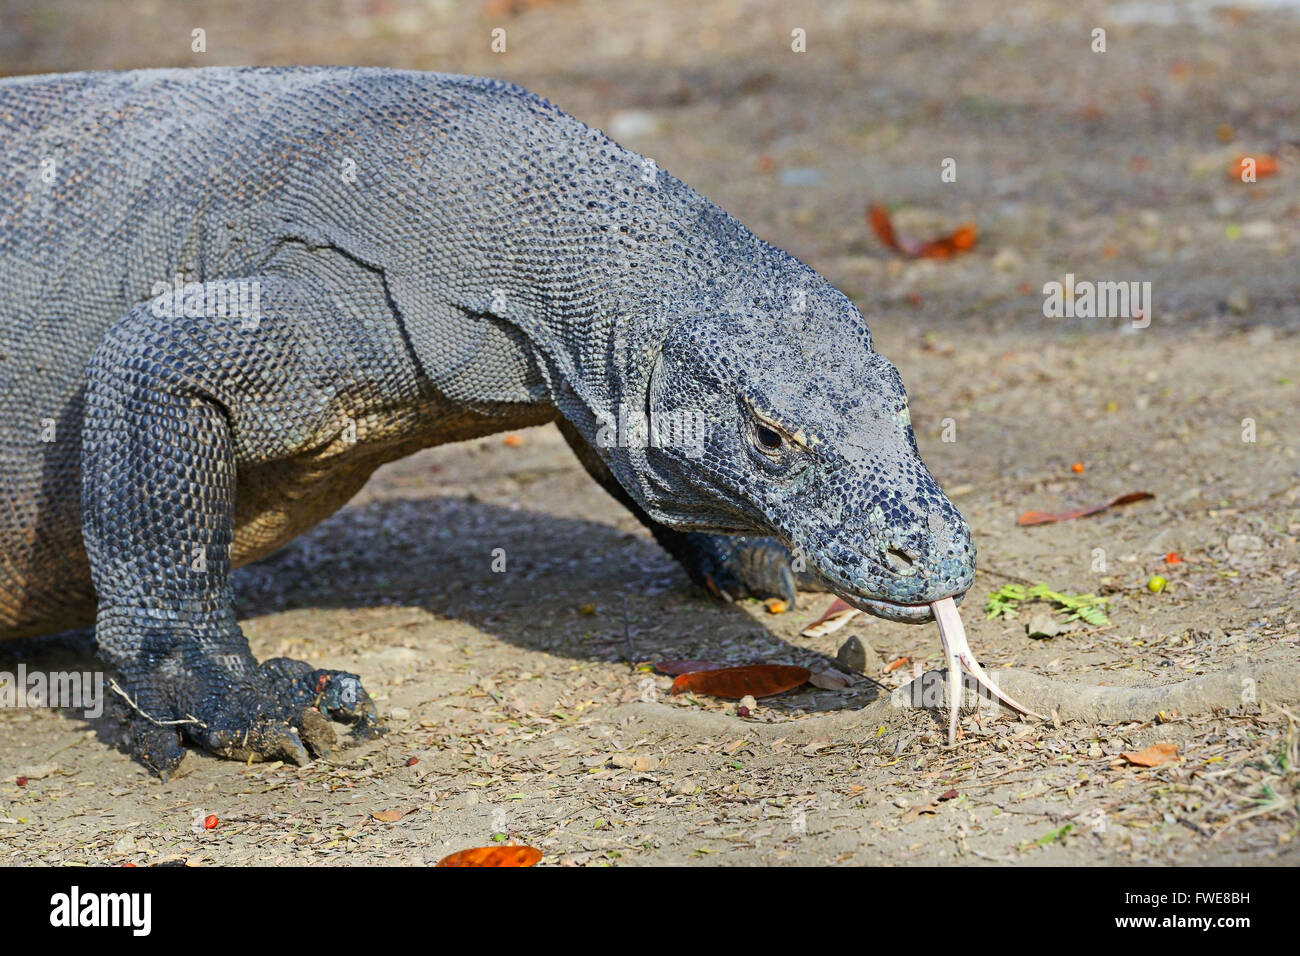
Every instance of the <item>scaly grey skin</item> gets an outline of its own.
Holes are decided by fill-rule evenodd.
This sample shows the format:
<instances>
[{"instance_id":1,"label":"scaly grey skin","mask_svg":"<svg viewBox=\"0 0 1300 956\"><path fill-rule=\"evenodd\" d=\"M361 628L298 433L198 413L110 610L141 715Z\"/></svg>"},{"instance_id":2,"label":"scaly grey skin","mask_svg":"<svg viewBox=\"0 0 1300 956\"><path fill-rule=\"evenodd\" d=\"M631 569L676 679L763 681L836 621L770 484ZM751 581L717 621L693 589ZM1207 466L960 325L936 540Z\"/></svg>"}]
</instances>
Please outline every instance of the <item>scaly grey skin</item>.
<instances>
[{"instance_id":1,"label":"scaly grey skin","mask_svg":"<svg viewBox=\"0 0 1300 956\"><path fill-rule=\"evenodd\" d=\"M276 549L348 501L377 466L425 447L555 420L597 481L634 511L695 579L724 594L794 594L790 547L806 562L804 584L817 579L859 607L892 620L929 621L929 602L969 588L975 559L968 528L920 462L898 373L874 348L860 312L815 272L761 240L685 185L521 88L490 80L374 69L209 69L0 79L0 414L0 639L94 623L101 657L119 672L135 711L131 749L164 776L180 761L183 739L225 756L306 761L330 745L322 713L374 729L374 709L356 677L283 659L257 664L236 622L229 572ZM664 446L607 427L619 410L702 426ZM177 297L165 290L177 275L194 284Z\"/></svg>"}]
</instances>

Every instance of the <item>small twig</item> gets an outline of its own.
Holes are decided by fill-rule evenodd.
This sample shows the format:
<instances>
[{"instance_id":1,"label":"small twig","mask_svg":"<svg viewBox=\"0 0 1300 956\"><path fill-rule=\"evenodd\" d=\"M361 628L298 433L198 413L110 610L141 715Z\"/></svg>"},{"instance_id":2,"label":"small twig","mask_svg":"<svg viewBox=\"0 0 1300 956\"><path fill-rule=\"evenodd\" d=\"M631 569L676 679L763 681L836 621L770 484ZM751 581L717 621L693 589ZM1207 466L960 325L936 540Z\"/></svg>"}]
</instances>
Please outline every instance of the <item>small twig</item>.
<instances>
[{"instance_id":1,"label":"small twig","mask_svg":"<svg viewBox=\"0 0 1300 956\"><path fill-rule=\"evenodd\" d=\"M629 619L627 595L625 591L622 595L622 617L624 636L624 641L625 659L631 670L635 671L636 665L634 659L632 645Z\"/></svg>"},{"instance_id":2,"label":"small twig","mask_svg":"<svg viewBox=\"0 0 1300 956\"><path fill-rule=\"evenodd\" d=\"M186 719L170 720L164 721L153 717L144 711L114 680L110 678L109 683L110 689L123 698L131 708L148 721L157 726L162 727L193 724L205 729L208 725L189 714Z\"/></svg>"},{"instance_id":3,"label":"small twig","mask_svg":"<svg viewBox=\"0 0 1300 956\"><path fill-rule=\"evenodd\" d=\"M1009 574L995 570L986 566L977 566L976 573L984 573L993 575L997 577L1031 586L1035 583L1030 580L1016 575Z\"/></svg>"}]
</instances>

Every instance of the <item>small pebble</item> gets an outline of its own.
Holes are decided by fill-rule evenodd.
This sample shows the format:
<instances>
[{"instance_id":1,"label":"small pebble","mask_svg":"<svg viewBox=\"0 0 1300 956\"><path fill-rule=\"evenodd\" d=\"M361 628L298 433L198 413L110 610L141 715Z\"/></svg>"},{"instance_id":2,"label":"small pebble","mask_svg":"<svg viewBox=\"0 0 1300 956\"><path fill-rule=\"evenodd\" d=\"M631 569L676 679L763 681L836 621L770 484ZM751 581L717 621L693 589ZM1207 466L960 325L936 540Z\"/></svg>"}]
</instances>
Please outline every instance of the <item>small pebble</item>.
<instances>
[{"instance_id":1,"label":"small pebble","mask_svg":"<svg viewBox=\"0 0 1300 956\"><path fill-rule=\"evenodd\" d=\"M837 651L836 659L842 666L851 671L858 673L868 673L868 666L873 674L877 672L879 665L875 650L858 635L850 635Z\"/></svg>"}]
</instances>

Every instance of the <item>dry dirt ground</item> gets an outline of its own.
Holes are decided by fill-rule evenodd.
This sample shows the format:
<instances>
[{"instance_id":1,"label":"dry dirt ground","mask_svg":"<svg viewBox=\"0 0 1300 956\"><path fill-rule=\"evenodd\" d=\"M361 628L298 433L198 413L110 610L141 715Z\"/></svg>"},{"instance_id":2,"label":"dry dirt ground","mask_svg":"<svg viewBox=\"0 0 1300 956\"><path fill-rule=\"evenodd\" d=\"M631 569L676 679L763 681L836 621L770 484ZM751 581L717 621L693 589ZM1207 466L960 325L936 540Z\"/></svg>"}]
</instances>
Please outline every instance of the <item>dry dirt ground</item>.
<instances>
[{"instance_id":1,"label":"dry dirt ground","mask_svg":"<svg viewBox=\"0 0 1300 956\"><path fill-rule=\"evenodd\" d=\"M972 643L987 668L1092 685L1151 689L1214 674L1173 706L1091 714L1069 693L1036 697L1056 718L1043 723L967 709L957 747L944 746L944 711L892 705L888 691L941 664L937 631L861 617L827 638L799 637L831 599L806 592L795 610L773 616L755 601L726 606L697 591L630 516L589 481L551 427L428 451L382 470L347 508L275 556L238 574L241 616L257 656L288 655L360 673L388 716L389 735L303 768L229 763L195 755L185 776L162 785L108 744L109 728L66 712L0 711L0 860L10 863L426 863L462 847L513 839L542 849L546 864L1300 863L1300 427L1300 292L1299 15L1285 5L924 3L908 4L651 3L335 4L278 13L215 2L203 16L142 0L100 8L49 0L7 4L0 20L0 67L9 72L212 63L351 62L487 73L518 80L657 160L851 293L907 384L921 451L974 528L981 571L963 609ZM867 673L842 690L807 689L764 701L745 719L725 700L672 695L649 664L671 658L802 663L825 670L847 636L868 644ZM1110 623L1036 640L1025 633L1034 604L1014 618L984 619L987 596L1013 580L1111 597ZM1064 275L1152 282L1152 324L1043 318L1041 286ZM976 221L981 237L972 253L946 262L901 262L880 246L863 218L870 202L888 203L914 236ZM86 634L0 645L0 670L94 667ZM1156 498L1064 524L1017 527L1022 510L1075 508L1141 489ZM1279 174L1247 185L1225 174L1239 154L1277 155ZM1161 741L1178 745L1176 762L1141 769L1119 756ZM507 28L508 53L488 51L490 29ZM207 29L208 55L188 51L193 27ZM789 51L791 28L808 30L808 53ZM1095 26L1107 28L1107 53L1088 49ZM957 182L939 181L943 158L956 159ZM506 572L492 571L493 549L505 549Z\"/></svg>"}]
</instances>

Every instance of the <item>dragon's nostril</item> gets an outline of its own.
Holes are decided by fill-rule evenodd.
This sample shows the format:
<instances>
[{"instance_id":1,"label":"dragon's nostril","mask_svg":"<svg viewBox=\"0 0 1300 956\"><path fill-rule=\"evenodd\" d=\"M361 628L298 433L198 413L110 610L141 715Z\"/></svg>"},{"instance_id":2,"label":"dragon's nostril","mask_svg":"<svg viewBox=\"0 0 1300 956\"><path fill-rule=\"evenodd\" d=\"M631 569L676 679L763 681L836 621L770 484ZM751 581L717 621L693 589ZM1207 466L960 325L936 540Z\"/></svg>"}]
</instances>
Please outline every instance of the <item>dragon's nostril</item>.
<instances>
[{"instance_id":1,"label":"dragon's nostril","mask_svg":"<svg viewBox=\"0 0 1300 956\"><path fill-rule=\"evenodd\" d=\"M918 559L915 554L895 547L888 547L886 551L886 558L891 568L899 573L904 574L913 572Z\"/></svg>"}]
</instances>

